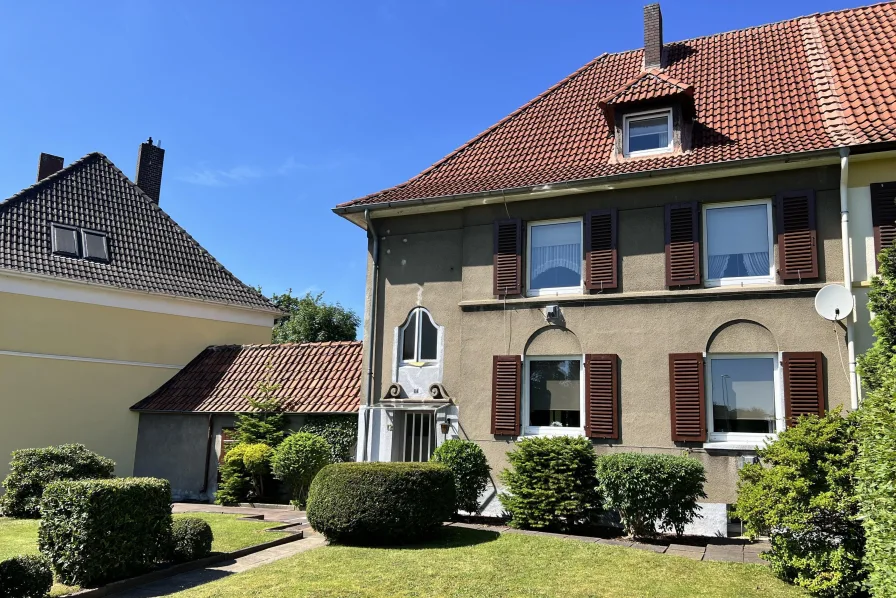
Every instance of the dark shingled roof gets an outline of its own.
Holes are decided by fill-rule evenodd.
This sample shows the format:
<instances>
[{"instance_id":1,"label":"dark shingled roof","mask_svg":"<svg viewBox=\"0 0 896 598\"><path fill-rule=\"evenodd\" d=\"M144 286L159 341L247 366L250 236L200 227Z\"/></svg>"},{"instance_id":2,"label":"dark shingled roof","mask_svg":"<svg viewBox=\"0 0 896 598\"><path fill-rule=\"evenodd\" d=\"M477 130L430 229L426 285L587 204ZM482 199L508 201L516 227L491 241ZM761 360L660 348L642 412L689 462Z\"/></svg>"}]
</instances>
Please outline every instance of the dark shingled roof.
<instances>
[{"instance_id":1,"label":"dark shingled roof","mask_svg":"<svg viewBox=\"0 0 896 598\"><path fill-rule=\"evenodd\" d=\"M319 343L216 346L208 347L177 374L156 391L132 407L135 411L206 413L230 413L252 411L246 397L260 398L257 386L260 381L278 384L280 388L273 394L281 400L285 411L291 413L349 413L358 411L362 368L362 343L358 341Z\"/></svg>"},{"instance_id":2,"label":"dark shingled roof","mask_svg":"<svg viewBox=\"0 0 896 598\"><path fill-rule=\"evenodd\" d=\"M60 278L124 289L182 297L277 312L277 308L256 290L244 284L218 262L196 241L102 154L92 153L0 203L0 269ZM52 251L50 223L69 225L108 233L109 264L55 255Z\"/></svg>"},{"instance_id":3,"label":"dark shingled roof","mask_svg":"<svg viewBox=\"0 0 896 598\"><path fill-rule=\"evenodd\" d=\"M656 77L648 77L623 99L646 99L676 87L691 86L696 113L691 150L630 160L615 159L614 138L598 101L616 94L622 85L643 75L643 49L600 56L412 179L391 188L337 206L337 211L350 207L536 187L542 185L729 162L771 156L835 149L845 145L861 145L896 141L896 3L888 3L815 15L665 45L666 57L662 87Z\"/></svg>"}]
</instances>

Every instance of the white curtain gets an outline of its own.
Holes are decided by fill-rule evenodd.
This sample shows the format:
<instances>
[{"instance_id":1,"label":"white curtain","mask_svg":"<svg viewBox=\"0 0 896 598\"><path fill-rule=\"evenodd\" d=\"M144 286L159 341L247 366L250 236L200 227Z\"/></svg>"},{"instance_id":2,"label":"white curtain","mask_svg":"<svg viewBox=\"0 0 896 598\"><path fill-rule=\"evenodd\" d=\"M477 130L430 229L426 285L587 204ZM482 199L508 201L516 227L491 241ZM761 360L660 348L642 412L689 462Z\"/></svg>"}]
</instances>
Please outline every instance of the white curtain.
<instances>
[{"instance_id":1,"label":"white curtain","mask_svg":"<svg viewBox=\"0 0 896 598\"><path fill-rule=\"evenodd\" d=\"M581 246L577 243L575 244L570 244L536 247L532 247L532 277L533 279L550 269L559 267L566 268L579 274L581 266Z\"/></svg>"},{"instance_id":2,"label":"white curtain","mask_svg":"<svg viewBox=\"0 0 896 598\"><path fill-rule=\"evenodd\" d=\"M709 255L709 279L715 279L722 278L729 263L730 255Z\"/></svg>"},{"instance_id":3,"label":"white curtain","mask_svg":"<svg viewBox=\"0 0 896 598\"><path fill-rule=\"evenodd\" d=\"M770 270L769 254L768 250L763 252L742 253L743 263L748 276L761 276L768 275Z\"/></svg>"}]
</instances>

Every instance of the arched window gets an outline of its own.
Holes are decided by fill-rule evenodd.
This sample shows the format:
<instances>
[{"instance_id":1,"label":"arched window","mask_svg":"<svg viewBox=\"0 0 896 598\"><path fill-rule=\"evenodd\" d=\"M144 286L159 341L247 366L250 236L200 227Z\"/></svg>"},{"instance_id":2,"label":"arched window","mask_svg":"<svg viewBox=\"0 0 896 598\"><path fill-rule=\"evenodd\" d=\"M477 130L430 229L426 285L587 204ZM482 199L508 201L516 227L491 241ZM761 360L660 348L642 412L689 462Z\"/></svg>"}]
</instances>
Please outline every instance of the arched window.
<instances>
[{"instance_id":1,"label":"arched window","mask_svg":"<svg viewBox=\"0 0 896 598\"><path fill-rule=\"evenodd\" d=\"M438 357L438 329L427 310L419 307L411 311L405 324L400 330L401 346L401 361L406 362L417 362L436 361Z\"/></svg>"}]
</instances>

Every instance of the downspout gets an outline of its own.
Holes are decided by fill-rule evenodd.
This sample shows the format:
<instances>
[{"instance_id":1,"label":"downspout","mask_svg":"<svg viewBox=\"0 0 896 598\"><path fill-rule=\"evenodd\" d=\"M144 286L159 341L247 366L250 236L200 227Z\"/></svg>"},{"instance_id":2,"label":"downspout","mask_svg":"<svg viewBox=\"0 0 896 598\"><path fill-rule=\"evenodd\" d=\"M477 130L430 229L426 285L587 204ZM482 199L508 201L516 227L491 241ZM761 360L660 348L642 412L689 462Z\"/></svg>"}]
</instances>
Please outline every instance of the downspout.
<instances>
[{"instance_id":1,"label":"downspout","mask_svg":"<svg viewBox=\"0 0 896 598\"><path fill-rule=\"evenodd\" d=\"M373 365L375 350L377 293L378 285L379 239L367 208L364 213L368 233L372 238L372 252L373 266L370 297L368 307L367 356L367 379L365 403L366 407L364 414L361 433L362 449L362 461L367 462L369 458L368 449L368 440L371 412L370 408L373 404L374 371Z\"/></svg>"},{"instance_id":2,"label":"downspout","mask_svg":"<svg viewBox=\"0 0 896 598\"><path fill-rule=\"evenodd\" d=\"M840 152L840 180L841 238L843 257L844 287L849 291L855 305L855 299L852 294L852 288L853 276L851 260L850 245L848 191L849 155L850 151L848 147L841 147ZM852 312L846 319L846 337L849 369L850 405L853 410L858 409L858 383L856 369L856 360L854 338L854 305Z\"/></svg>"}]
</instances>

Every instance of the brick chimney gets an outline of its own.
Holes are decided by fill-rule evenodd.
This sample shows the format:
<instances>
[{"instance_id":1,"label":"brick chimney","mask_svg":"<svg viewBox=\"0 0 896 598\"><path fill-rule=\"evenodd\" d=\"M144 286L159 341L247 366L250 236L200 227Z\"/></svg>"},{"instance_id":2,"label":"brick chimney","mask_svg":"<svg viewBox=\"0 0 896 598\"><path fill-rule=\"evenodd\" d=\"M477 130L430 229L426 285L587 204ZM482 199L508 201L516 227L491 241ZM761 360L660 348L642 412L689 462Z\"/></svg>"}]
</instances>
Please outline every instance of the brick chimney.
<instances>
[{"instance_id":1,"label":"brick chimney","mask_svg":"<svg viewBox=\"0 0 896 598\"><path fill-rule=\"evenodd\" d=\"M139 150L136 177L136 185L157 204L159 203L164 157L164 151L161 147L154 145L151 136L147 142L142 143Z\"/></svg>"},{"instance_id":2,"label":"brick chimney","mask_svg":"<svg viewBox=\"0 0 896 598\"><path fill-rule=\"evenodd\" d=\"M644 7L644 69L647 70L653 68L662 68L663 48L662 16L659 3L654 3Z\"/></svg>"},{"instance_id":3,"label":"brick chimney","mask_svg":"<svg viewBox=\"0 0 896 598\"><path fill-rule=\"evenodd\" d=\"M64 167L64 159L61 157L41 152L39 160L39 166L38 170L37 181L40 181L57 172Z\"/></svg>"}]
</instances>

